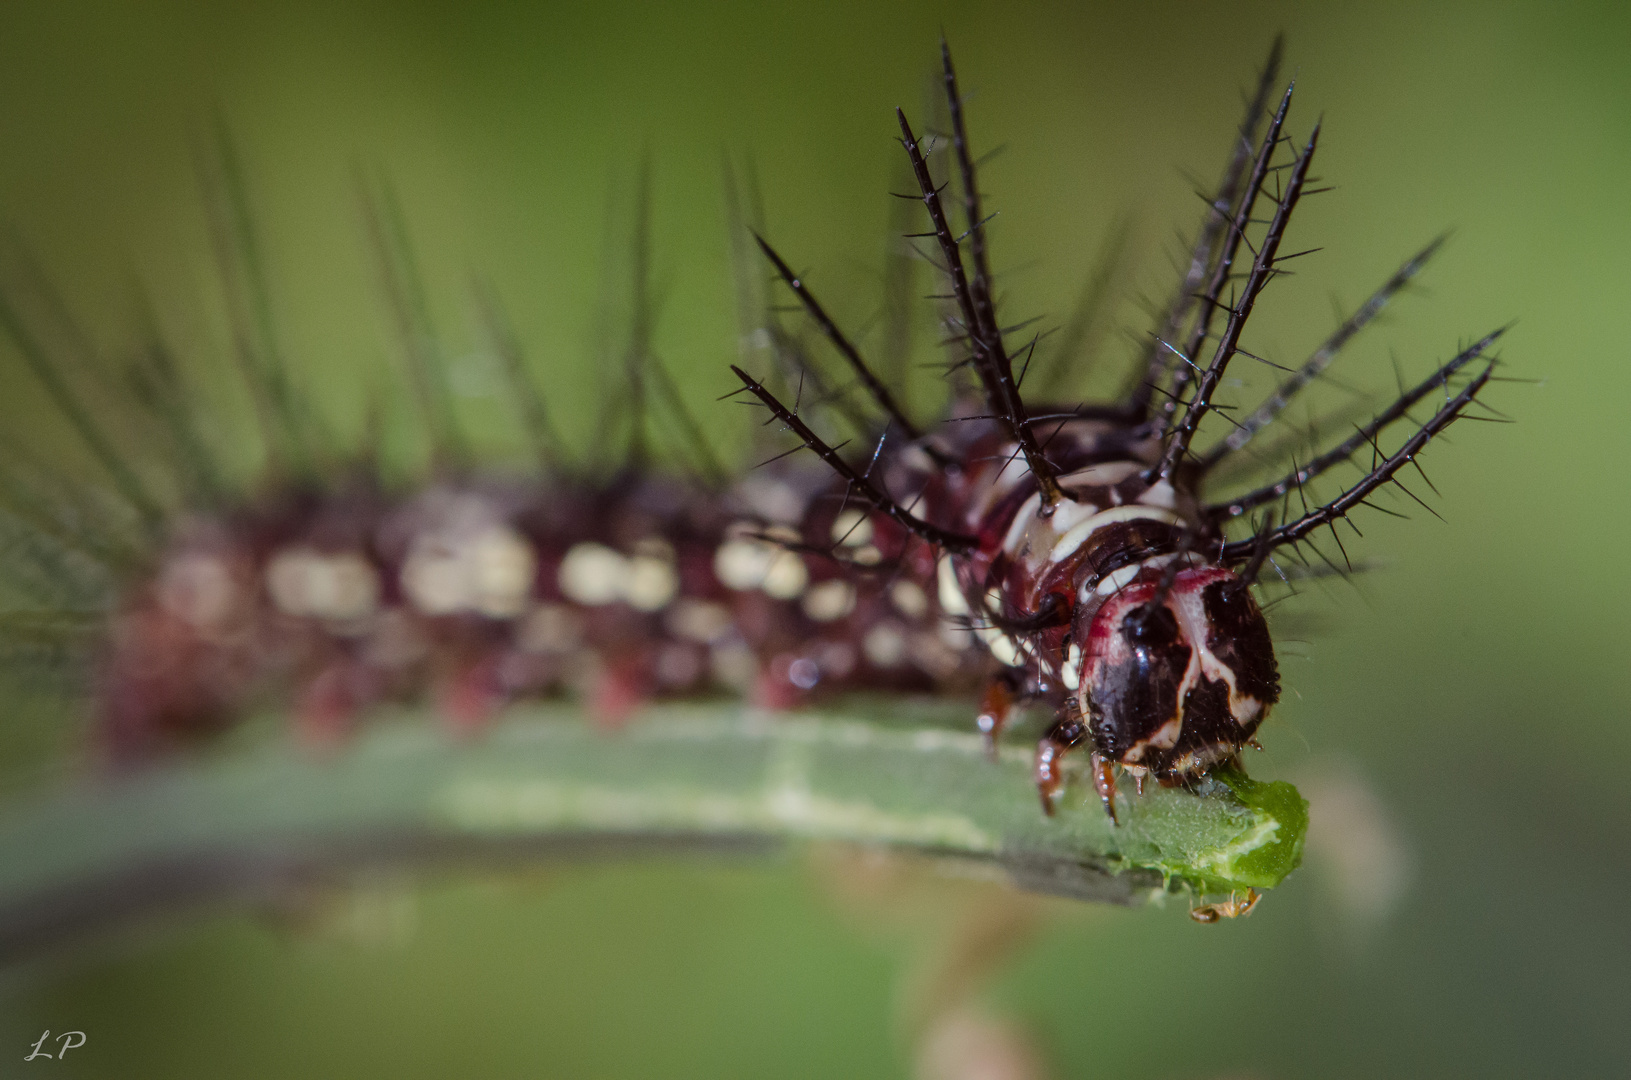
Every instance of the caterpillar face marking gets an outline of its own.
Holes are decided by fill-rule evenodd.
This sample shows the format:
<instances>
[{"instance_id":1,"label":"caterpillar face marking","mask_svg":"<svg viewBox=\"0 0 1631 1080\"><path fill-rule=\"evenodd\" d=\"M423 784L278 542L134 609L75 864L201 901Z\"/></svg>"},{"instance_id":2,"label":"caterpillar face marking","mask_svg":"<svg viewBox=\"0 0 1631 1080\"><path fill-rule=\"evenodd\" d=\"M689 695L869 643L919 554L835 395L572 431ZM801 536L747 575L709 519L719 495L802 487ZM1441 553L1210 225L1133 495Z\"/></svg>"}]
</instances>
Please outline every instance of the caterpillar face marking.
<instances>
[{"instance_id":1,"label":"caterpillar face marking","mask_svg":"<svg viewBox=\"0 0 1631 1080\"><path fill-rule=\"evenodd\" d=\"M1093 783L1113 819L1117 772L1186 785L1221 763L1235 764L1280 696L1279 676L1267 621L1251 592L1265 566L1289 581L1304 551L1337 568L1312 542L1321 529L1341 548L1335 526L1386 486L1417 500L1398 476L1430 441L1473 406L1493 375L1495 331L1464 350L1346 439L1257 490L1218 501L1206 491L1212 469L1247 445L1411 279L1441 243L1436 241L1407 262L1281 383L1272 395L1206 450L1192 447L1232 359L1246 354L1241 335L1265 288L1297 254L1280 253L1291 217L1310 186L1319 128L1299 145L1285 131L1291 87L1269 108L1281 56L1278 41L1260 76L1236 145L1199 231L1187 272L1145 349L1138 382L1122 399L1102 405L1031 406L1020 393L1039 341L1016 342L995 311L981 198L950 52L941 42L952 183L937 181L928 156L935 150L896 109L900 133L929 227L914 237L933 243L942 289L954 391L949 423L926 430L906 415L801 279L762 237L758 242L780 278L870 391L881 417L868 466L853 465L763 383L736 367L741 387L835 471L847 498L913 536L930 554L941 608L966 622L1002 668L982 698L977 726L995 741L1018 700L1037 699L1054 709L1055 720L1037 745L1035 775L1044 810L1051 814L1068 750L1089 743ZM1369 448L1372 462L1337 498L1321 503L1307 495L1308 482ZM1384 452L1378 438L1435 394L1442 404L1394 450ZM1210 919L1249 912L1250 900L1204 911ZM1249 536L1230 538L1230 523L1260 513Z\"/></svg>"}]
</instances>

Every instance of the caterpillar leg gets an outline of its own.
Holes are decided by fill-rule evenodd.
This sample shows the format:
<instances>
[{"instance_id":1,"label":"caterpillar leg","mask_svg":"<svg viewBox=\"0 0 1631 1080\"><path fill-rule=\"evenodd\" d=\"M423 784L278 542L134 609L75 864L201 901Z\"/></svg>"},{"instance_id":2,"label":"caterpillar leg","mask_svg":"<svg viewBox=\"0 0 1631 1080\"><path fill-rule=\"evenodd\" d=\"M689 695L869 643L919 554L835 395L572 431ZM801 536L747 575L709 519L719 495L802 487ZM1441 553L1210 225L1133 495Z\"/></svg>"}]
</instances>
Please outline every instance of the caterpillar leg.
<instances>
[{"instance_id":1,"label":"caterpillar leg","mask_svg":"<svg viewBox=\"0 0 1631 1080\"><path fill-rule=\"evenodd\" d=\"M1006 671L991 677L982 695L980 710L976 718L976 725L984 737L988 757L996 761L998 743L1003 729L1011 718L1014 710L1017 688L1015 676Z\"/></svg>"},{"instance_id":2,"label":"caterpillar leg","mask_svg":"<svg viewBox=\"0 0 1631 1080\"><path fill-rule=\"evenodd\" d=\"M1116 779L1115 765L1096 752L1090 757L1092 776L1095 789L1102 802L1108 815L1113 823L1119 824L1115 809Z\"/></svg>"},{"instance_id":3,"label":"caterpillar leg","mask_svg":"<svg viewBox=\"0 0 1631 1080\"><path fill-rule=\"evenodd\" d=\"M1087 738L1087 730L1078 718L1068 715L1059 718L1047 731L1037 745L1034 772L1039 794L1045 814L1052 816L1054 799L1063 784L1062 758L1064 754ZM1108 797L1100 790L1113 819L1113 795ZM1098 774L1099 758L1094 754L1095 786L1099 787Z\"/></svg>"}]
</instances>

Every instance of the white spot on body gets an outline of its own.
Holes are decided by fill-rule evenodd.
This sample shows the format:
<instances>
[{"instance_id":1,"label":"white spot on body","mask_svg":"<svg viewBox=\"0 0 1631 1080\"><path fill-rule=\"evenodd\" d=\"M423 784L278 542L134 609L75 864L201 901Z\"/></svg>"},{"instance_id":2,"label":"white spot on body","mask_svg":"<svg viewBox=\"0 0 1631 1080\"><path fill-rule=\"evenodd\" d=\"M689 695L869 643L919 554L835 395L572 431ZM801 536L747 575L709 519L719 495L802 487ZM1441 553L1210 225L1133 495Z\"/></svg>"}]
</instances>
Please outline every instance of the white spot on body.
<instances>
[{"instance_id":1,"label":"white spot on body","mask_svg":"<svg viewBox=\"0 0 1631 1080\"><path fill-rule=\"evenodd\" d=\"M1056 534L1061 535L1088 518L1099 512L1100 508L1092 502L1066 500L1059 503L1052 518L1047 521L1049 528Z\"/></svg>"},{"instance_id":2,"label":"white spot on body","mask_svg":"<svg viewBox=\"0 0 1631 1080\"><path fill-rule=\"evenodd\" d=\"M795 553L778 548L763 578L761 588L768 595L775 599L790 600L799 596L805 588L808 581L808 572L801 557Z\"/></svg>"},{"instance_id":3,"label":"white spot on body","mask_svg":"<svg viewBox=\"0 0 1631 1080\"><path fill-rule=\"evenodd\" d=\"M1080 672L1081 652L1079 645L1072 643L1069 648L1064 662L1061 669L1061 678L1064 685L1072 691L1079 690L1081 678Z\"/></svg>"},{"instance_id":4,"label":"white spot on body","mask_svg":"<svg viewBox=\"0 0 1631 1080\"><path fill-rule=\"evenodd\" d=\"M648 612L660 611L670 603L678 592L680 583L677 571L671 560L645 555L637 555L628 562L628 575L622 590L624 599L637 610Z\"/></svg>"},{"instance_id":5,"label":"white spot on body","mask_svg":"<svg viewBox=\"0 0 1631 1080\"><path fill-rule=\"evenodd\" d=\"M1102 486L1112 486L1120 483L1148 467L1137 462L1124 460L1095 464L1065 475L1059 478L1060 486L1074 490Z\"/></svg>"},{"instance_id":6,"label":"white spot on body","mask_svg":"<svg viewBox=\"0 0 1631 1080\"><path fill-rule=\"evenodd\" d=\"M1122 567L1107 574L1096 585L1090 588L1084 583L1082 601L1087 603L1090 595L1106 597L1114 594L1132 582L1145 567L1140 563Z\"/></svg>"},{"instance_id":7,"label":"white spot on body","mask_svg":"<svg viewBox=\"0 0 1631 1080\"><path fill-rule=\"evenodd\" d=\"M709 661L711 674L719 683L742 692L749 690L758 676L759 665L757 657L747 645L739 640L729 640L713 645L710 650Z\"/></svg>"},{"instance_id":8,"label":"white spot on body","mask_svg":"<svg viewBox=\"0 0 1631 1080\"><path fill-rule=\"evenodd\" d=\"M802 605L805 615L818 622L831 622L850 614L856 604L856 590L852 584L844 580L834 579L813 586L804 594Z\"/></svg>"},{"instance_id":9,"label":"white spot on body","mask_svg":"<svg viewBox=\"0 0 1631 1080\"><path fill-rule=\"evenodd\" d=\"M959 652L973 648L977 639L969 628L950 621L942 620L938 629L938 636L948 647Z\"/></svg>"},{"instance_id":10,"label":"white spot on body","mask_svg":"<svg viewBox=\"0 0 1631 1080\"><path fill-rule=\"evenodd\" d=\"M974 627L976 636L984 643L991 653L1000 663L1010 667L1023 667L1025 662L1021 648L1008 634L992 626L984 625Z\"/></svg>"},{"instance_id":11,"label":"white spot on body","mask_svg":"<svg viewBox=\"0 0 1631 1080\"><path fill-rule=\"evenodd\" d=\"M401 571L401 584L410 601L421 612L434 617L472 611L495 618L514 618L525 609L536 575L536 557L529 542L512 528L498 523L477 531L430 531L415 537Z\"/></svg>"},{"instance_id":12,"label":"white spot on body","mask_svg":"<svg viewBox=\"0 0 1631 1080\"><path fill-rule=\"evenodd\" d=\"M732 615L729 609L722 604L682 597L668 609L664 621L669 632L680 638L700 643L711 643L725 634L731 627Z\"/></svg>"},{"instance_id":13,"label":"white spot on body","mask_svg":"<svg viewBox=\"0 0 1631 1080\"><path fill-rule=\"evenodd\" d=\"M875 566L883 561L883 553L876 545L867 544L854 551L850 558L856 564L864 566Z\"/></svg>"},{"instance_id":14,"label":"white spot on body","mask_svg":"<svg viewBox=\"0 0 1631 1080\"><path fill-rule=\"evenodd\" d=\"M974 633L983 642L994 657L1005 666L1022 667L1026 662L1024 645L1002 630L982 620L974 625ZM1002 597L997 589L991 589L984 600L987 612L1000 610Z\"/></svg>"},{"instance_id":15,"label":"white spot on body","mask_svg":"<svg viewBox=\"0 0 1631 1080\"><path fill-rule=\"evenodd\" d=\"M915 442L907 444L901 452L900 462L909 470L916 473L928 473L938 468L938 463L923 444ZM944 452L946 448L937 437L931 436L925 441L935 445L936 448Z\"/></svg>"},{"instance_id":16,"label":"white spot on body","mask_svg":"<svg viewBox=\"0 0 1631 1080\"><path fill-rule=\"evenodd\" d=\"M889 594L891 604L903 615L912 620L922 619L929 612L929 599L923 589L914 582L902 580L896 582L890 587Z\"/></svg>"},{"instance_id":17,"label":"white spot on body","mask_svg":"<svg viewBox=\"0 0 1631 1080\"><path fill-rule=\"evenodd\" d=\"M1004 550L1010 557L1023 557L1033 572L1041 572L1061 536L1100 512L1101 507L1090 501L1065 500L1059 503L1051 516L1041 516L1039 496L1033 496L1020 508L1005 537Z\"/></svg>"},{"instance_id":18,"label":"white spot on body","mask_svg":"<svg viewBox=\"0 0 1631 1080\"><path fill-rule=\"evenodd\" d=\"M907 642L900 628L891 623L882 623L871 630L866 636L863 642L863 651L870 662L877 667L887 669L898 667L905 658Z\"/></svg>"},{"instance_id":19,"label":"white spot on body","mask_svg":"<svg viewBox=\"0 0 1631 1080\"><path fill-rule=\"evenodd\" d=\"M286 615L337 621L355 621L367 618L377 611L380 592L379 577L374 567L360 552L325 553L304 545L280 549L269 562L266 571L267 588L275 606Z\"/></svg>"},{"instance_id":20,"label":"white spot on body","mask_svg":"<svg viewBox=\"0 0 1631 1080\"><path fill-rule=\"evenodd\" d=\"M1040 493L1036 493L1024 502L1016 513L1004 538L1001 549L1011 556L1018 554L1021 546L1040 507Z\"/></svg>"},{"instance_id":21,"label":"white spot on body","mask_svg":"<svg viewBox=\"0 0 1631 1080\"><path fill-rule=\"evenodd\" d=\"M639 553L629 557L607 546L592 542L580 542L569 549L559 568L557 580L563 594L577 603L592 607L624 602L640 611L653 612L663 610L677 594L680 585L670 546L642 541L636 545Z\"/></svg>"},{"instance_id":22,"label":"white spot on body","mask_svg":"<svg viewBox=\"0 0 1631 1080\"><path fill-rule=\"evenodd\" d=\"M1163 480L1152 485L1138 497L1137 502L1142 505L1158 507L1175 512L1177 503L1176 491L1170 482Z\"/></svg>"},{"instance_id":23,"label":"white spot on body","mask_svg":"<svg viewBox=\"0 0 1631 1080\"><path fill-rule=\"evenodd\" d=\"M725 587L738 591L762 590L773 598L787 600L800 596L808 581L808 572L800 556L772 542L745 537L726 541L715 551L714 574Z\"/></svg>"},{"instance_id":24,"label":"white spot on body","mask_svg":"<svg viewBox=\"0 0 1631 1080\"><path fill-rule=\"evenodd\" d=\"M837 516L831 530L832 541L846 548L861 548L871 544L874 530L869 516L861 510L851 508L845 510Z\"/></svg>"},{"instance_id":25,"label":"white spot on body","mask_svg":"<svg viewBox=\"0 0 1631 1080\"><path fill-rule=\"evenodd\" d=\"M573 601L588 606L600 606L616 602L623 598L623 586L629 572L627 559L620 553L604 545L591 542L580 542L569 549L559 567L557 582L563 594Z\"/></svg>"},{"instance_id":26,"label":"white spot on body","mask_svg":"<svg viewBox=\"0 0 1631 1080\"><path fill-rule=\"evenodd\" d=\"M404 565L401 574L403 588L414 607L424 614L436 616L452 614L465 607L468 599L462 570L456 558L444 553L433 553L421 547Z\"/></svg>"},{"instance_id":27,"label":"white spot on body","mask_svg":"<svg viewBox=\"0 0 1631 1080\"><path fill-rule=\"evenodd\" d=\"M161 572L157 588L159 603L170 614L199 630L215 629L228 620L239 604L238 588L231 569L225 560L217 555L199 552L189 552L170 559Z\"/></svg>"},{"instance_id":28,"label":"white spot on body","mask_svg":"<svg viewBox=\"0 0 1631 1080\"><path fill-rule=\"evenodd\" d=\"M795 523L801 518L806 504L805 498L791 485L772 476L761 474L748 476L737 485L736 493L750 512L757 513L765 520L784 523Z\"/></svg>"},{"instance_id":29,"label":"white spot on body","mask_svg":"<svg viewBox=\"0 0 1631 1080\"><path fill-rule=\"evenodd\" d=\"M471 541L467 557L475 601L470 606L482 614L496 618L513 618L525 609L536 578L537 562L531 543L509 526L496 526L480 534Z\"/></svg>"}]
</instances>

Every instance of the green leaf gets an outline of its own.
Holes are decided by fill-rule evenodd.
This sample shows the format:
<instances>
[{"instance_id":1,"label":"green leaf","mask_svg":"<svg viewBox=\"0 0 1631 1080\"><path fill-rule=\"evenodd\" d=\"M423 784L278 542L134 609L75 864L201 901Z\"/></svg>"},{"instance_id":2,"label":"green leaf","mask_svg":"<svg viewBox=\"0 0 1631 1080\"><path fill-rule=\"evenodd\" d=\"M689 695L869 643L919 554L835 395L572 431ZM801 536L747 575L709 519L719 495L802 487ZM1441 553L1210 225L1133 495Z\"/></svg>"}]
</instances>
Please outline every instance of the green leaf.
<instances>
[{"instance_id":1,"label":"green leaf","mask_svg":"<svg viewBox=\"0 0 1631 1080\"><path fill-rule=\"evenodd\" d=\"M1026 888L1128 904L1165 892L1211 893L1276 886L1297 864L1307 823L1306 805L1291 786L1227 774L1196 792L1155 788L1143 796L1121 792L1119 827L1108 820L1084 775L1075 775L1052 818L1043 815L1030 779L1030 748L1006 745L992 762L977 735L926 722L921 707L875 702L848 707L844 714L763 714L724 704L655 707L622 732L599 731L564 705L515 708L481 738L458 742L420 717L383 719L345 750L323 756L284 741L217 752L12 806L0 821L0 959L128 915L182 903L239 896L383 862L603 857L645 851L757 851L799 841L833 841L916 851L1006 873Z\"/></svg>"}]
</instances>

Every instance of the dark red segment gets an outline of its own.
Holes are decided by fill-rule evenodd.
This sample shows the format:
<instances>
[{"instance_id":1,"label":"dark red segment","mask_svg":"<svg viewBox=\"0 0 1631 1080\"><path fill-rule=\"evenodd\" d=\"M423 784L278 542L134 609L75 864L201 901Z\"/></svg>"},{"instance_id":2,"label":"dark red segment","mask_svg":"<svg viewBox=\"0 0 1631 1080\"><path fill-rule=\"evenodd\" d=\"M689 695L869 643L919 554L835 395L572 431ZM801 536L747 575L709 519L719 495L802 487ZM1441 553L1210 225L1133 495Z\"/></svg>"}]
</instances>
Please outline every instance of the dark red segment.
<instances>
[{"instance_id":1,"label":"dark red segment","mask_svg":"<svg viewBox=\"0 0 1631 1080\"><path fill-rule=\"evenodd\" d=\"M347 738L365 712L382 702L430 700L452 732L473 734L512 699L571 693L587 703L597 722L616 726L653 699L735 692L761 707L784 710L835 693L856 691L927 692L978 688L991 666L974 642L945 633L935 587L933 553L893 523L875 514L866 521L867 543L845 546L832 535L844 498L822 471L784 469L754 476L802 514L790 529L759 514L751 486L721 492L675 477L625 473L602 483L448 484L394 500L372 489L268 495L222 515L178 527L151 577L134 583L105 643L97 681L104 742L116 759L138 758L228 727L258 702L292 704L304 738L322 746ZM526 552L533 578L504 610L429 610L408 583L425 536L456 535L472 515ZM574 601L561 587L562 565L579 544L597 545L629 561L655 551L672 573L672 594L637 604L634 596L598 603ZM373 580L376 593L350 618L291 611L273 583L278 559L301 551L323 574L340 564ZM721 546L753 532L780 527L804 548L781 553L803 566L797 590L730 587L718 575ZM317 601L338 610L334 582L306 584ZM806 602L825 587L827 604Z\"/></svg>"}]
</instances>

